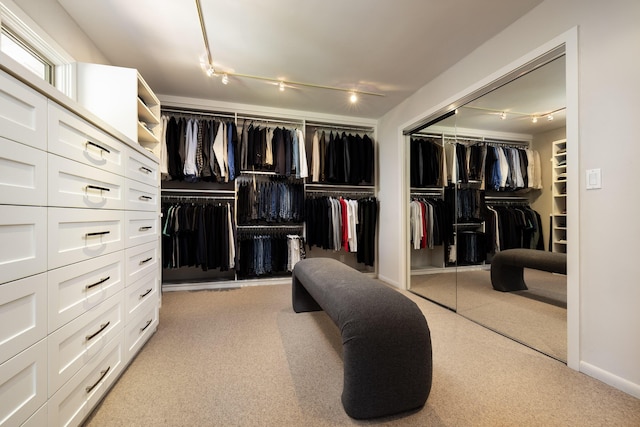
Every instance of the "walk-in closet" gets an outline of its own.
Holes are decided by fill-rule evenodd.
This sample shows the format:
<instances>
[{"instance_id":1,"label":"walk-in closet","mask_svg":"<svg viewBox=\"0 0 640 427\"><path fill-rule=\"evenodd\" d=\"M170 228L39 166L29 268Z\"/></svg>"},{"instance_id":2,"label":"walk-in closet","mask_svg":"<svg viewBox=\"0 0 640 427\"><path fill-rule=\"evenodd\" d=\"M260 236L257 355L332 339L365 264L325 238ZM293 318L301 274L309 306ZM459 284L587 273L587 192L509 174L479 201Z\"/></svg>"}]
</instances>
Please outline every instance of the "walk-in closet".
<instances>
[{"instance_id":1,"label":"walk-in closet","mask_svg":"<svg viewBox=\"0 0 640 427\"><path fill-rule=\"evenodd\" d=\"M163 257L163 289L167 290L235 287L268 282L280 283L288 279L296 262L307 257L332 257L361 271L375 274L378 207L375 180L375 127L368 125L341 124L290 118L162 106L162 122L165 127L160 148L162 176L161 182Z\"/></svg>"}]
</instances>

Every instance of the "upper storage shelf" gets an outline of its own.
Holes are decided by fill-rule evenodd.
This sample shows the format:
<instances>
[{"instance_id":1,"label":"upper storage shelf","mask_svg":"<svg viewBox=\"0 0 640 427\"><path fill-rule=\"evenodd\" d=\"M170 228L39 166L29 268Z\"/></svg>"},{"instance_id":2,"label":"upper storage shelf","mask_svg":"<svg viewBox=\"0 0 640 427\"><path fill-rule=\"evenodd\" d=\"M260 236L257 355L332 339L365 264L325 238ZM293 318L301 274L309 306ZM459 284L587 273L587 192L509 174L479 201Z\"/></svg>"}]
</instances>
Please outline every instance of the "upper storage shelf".
<instances>
[{"instance_id":1,"label":"upper storage shelf","mask_svg":"<svg viewBox=\"0 0 640 427\"><path fill-rule=\"evenodd\" d=\"M134 69L97 64L77 63L77 101L129 138L151 151L160 141L161 133L160 102L138 71Z\"/></svg>"}]
</instances>

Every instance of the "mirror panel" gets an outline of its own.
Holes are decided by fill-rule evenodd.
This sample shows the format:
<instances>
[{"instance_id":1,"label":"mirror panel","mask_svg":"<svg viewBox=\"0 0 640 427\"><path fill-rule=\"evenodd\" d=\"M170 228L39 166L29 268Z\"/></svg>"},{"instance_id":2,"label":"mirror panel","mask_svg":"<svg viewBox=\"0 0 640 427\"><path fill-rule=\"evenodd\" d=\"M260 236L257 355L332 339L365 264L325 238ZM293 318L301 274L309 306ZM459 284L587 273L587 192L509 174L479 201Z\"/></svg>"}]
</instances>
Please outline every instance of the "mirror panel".
<instances>
[{"instance_id":1,"label":"mirror panel","mask_svg":"<svg viewBox=\"0 0 640 427\"><path fill-rule=\"evenodd\" d=\"M526 291L504 292L494 290L491 281L491 259L498 250L520 247L542 250L566 251L566 212L561 212L562 203L567 193L558 177L566 169L566 165L559 165L556 153L566 137L565 122L565 70L563 55L458 108L455 113L409 137L414 139L425 136L440 137L449 179L441 186L443 199L450 210L451 225L448 246L443 245L438 254L433 247L429 259L423 249L411 249L411 291L449 308L478 323L566 363L566 276L525 268L524 279L528 287ZM412 145L410 152L412 169L423 167L430 161L416 156L424 152ZM508 162L509 176L491 177L500 163ZM419 195L413 181L410 196L415 200ZM440 266L433 259L445 261Z\"/></svg>"}]
</instances>

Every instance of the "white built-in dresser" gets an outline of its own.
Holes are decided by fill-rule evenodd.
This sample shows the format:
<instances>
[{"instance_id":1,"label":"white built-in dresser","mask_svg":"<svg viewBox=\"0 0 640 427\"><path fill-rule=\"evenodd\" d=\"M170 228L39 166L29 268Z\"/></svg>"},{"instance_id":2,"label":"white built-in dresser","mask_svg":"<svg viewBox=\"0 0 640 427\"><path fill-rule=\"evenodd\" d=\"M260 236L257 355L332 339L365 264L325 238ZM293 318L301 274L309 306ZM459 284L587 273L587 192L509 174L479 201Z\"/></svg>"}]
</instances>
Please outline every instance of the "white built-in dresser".
<instances>
[{"instance_id":1,"label":"white built-in dresser","mask_svg":"<svg viewBox=\"0 0 640 427\"><path fill-rule=\"evenodd\" d=\"M160 302L159 173L157 158L128 137L56 90L16 71L16 66L3 57L0 75L0 426L73 426L81 424L105 395L125 368L157 328Z\"/></svg>"}]
</instances>

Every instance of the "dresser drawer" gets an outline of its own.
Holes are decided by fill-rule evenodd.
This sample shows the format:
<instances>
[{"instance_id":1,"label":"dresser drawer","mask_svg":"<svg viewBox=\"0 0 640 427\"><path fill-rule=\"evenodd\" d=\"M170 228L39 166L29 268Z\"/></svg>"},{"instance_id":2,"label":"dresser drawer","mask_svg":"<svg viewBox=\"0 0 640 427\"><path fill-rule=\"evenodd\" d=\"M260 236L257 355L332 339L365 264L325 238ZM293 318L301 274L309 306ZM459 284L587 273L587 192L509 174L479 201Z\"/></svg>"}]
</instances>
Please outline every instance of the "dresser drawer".
<instances>
[{"instance_id":1,"label":"dresser drawer","mask_svg":"<svg viewBox=\"0 0 640 427\"><path fill-rule=\"evenodd\" d=\"M42 150L47 150L47 99L4 72L0 72L0 136L15 141L23 143Z\"/></svg>"},{"instance_id":2,"label":"dresser drawer","mask_svg":"<svg viewBox=\"0 0 640 427\"><path fill-rule=\"evenodd\" d=\"M158 242L159 236L159 231L158 227L159 221L159 215L157 212L145 211L125 211L126 235L126 247L130 247L145 243L154 242Z\"/></svg>"},{"instance_id":3,"label":"dresser drawer","mask_svg":"<svg viewBox=\"0 0 640 427\"><path fill-rule=\"evenodd\" d=\"M0 285L0 363L4 362L38 341L45 337L47 332L47 291L46 274L42 273L34 276Z\"/></svg>"},{"instance_id":4,"label":"dresser drawer","mask_svg":"<svg viewBox=\"0 0 640 427\"><path fill-rule=\"evenodd\" d=\"M153 242L125 249L126 263L126 273L127 277L125 287L139 280L151 272L158 271L159 242Z\"/></svg>"},{"instance_id":5,"label":"dresser drawer","mask_svg":"<svg viewBox=\"0 0 640 427\"><path fill-rule=\"evenodd\" d=\"M106 171L55 155L48 154L48 196L49 206L109 209L124 209L124 177Z\"/></svg>"},{"instance_id":6,"label":"dresser drawer","mask_svg":"<svg viewBox=\"0 0 640 427\"><path fill-rule=\"evenodd\" d=\"M47 265L47 207L35 207L0 205L0 234L3 243L0 247L0 283L6 282L46 271Z\"/></svg>"},{"instance_id":7,"label":"dresser drawer","mask_svg":"<svg viewBox=\"0 0 640 427\"><path fill-rule=\"evenodd\" d=\"M80 261L124 249L124 211L62 208L49 208L48 245L48 260L49 270Z\"/></svg>"},{"instance_id":8,"label":"dresser drawer","mask_svg":"<svg viewBox=\"0 0 640 427\"><path fill-rule=\"evenodd\" d=\"M16 426L21 424L31 417L33 413L47 401L47 351L46 340L42 340L0 365L0 394L2 398L0 406L0 423L4 426Z\"/></svg>"},{"instance_id":9,"label":"dresser drawer","mask_svg":"<svg viewBox=\"0 0 640 427\"><path fill-rule=\"evenodd\" d=\"M124 313L123 294L120 292L106 301L49 335L48 340L49 372L49 395L52 395L90 360L102 352L106 344L118 334L123 329L124 321Z\"/></svg>"},{"instance_id":10,"label":"dresser drawer","mask_svg":"<svg viewBox=\"0 0 640 427\"><path fill-rule=\"evenodd\" d=\"M48 407L46 403L38 409L25 423L20 426L22 427L39 427L46 426L48 421Z\"/></svg>"},{"instance_id":11,"label":"dresser drawer","mask_svg":"<svg viewBox=\"0 0 640 427\"><path fill-rule=\"evenodd\" d=\"M0 137L0 204L27 205L36 205L43 206L47 204L47 156L45 152L28 146L5 139Z\"/></svg>"},{"instance_id":12,"label":"dresser drawer","mask_svg":"<svg viewBox=\"0 0 640 427\"><path fill-rule=\"evenodd\" d=\"M89 362L48 400L48 426L78 426L90 413L121 373L125 365L124 356L124 342L122 332L103 347L101 354Z\"/></svg>"},{"instance_id":13,"label":"dresser drawer","mask_svg":"<svg viewBox=\"0 0 640 427\"><path fill-rule=\"evenodd\" d=\"M131 148L127 147L127 155L125 163L126 171L126 177L155 187L159 186L159 164Z\"/></svg>"},{"instance_id":14,"label":"dresser drawer","mask_svg":"<svg viewBox=\"0 0 640 427\"><path fill-rule=\"evenodd\" d=\"M140 312L145 310L150 304L153 305L158 303L158 297L159 281L158 279L159 273L157 270L128 286L125 291L125 321L128 322L136 316Z\"/></svg>"},{"instance_id":15,"label":"dresser drawer","mask_svg":"<svg viewBox=\"0 0 640 427\"><path fill-rule=\"evenodd\" d=\"M157 304L153 305L149 305L128 323L125 328L125 341L127 356L126 360L131 360L155 331L157 328L159 317L159 312Z\"/></svg>"},{"instance_id":16,"label":"dresser drawer","mask_svg":"<svg viewBox=\"0 0 640 427\"><path fill-rule=\"evenodd\" d=\"M121 142L101 131L86 121L55 103L49 101L48 118L48 151L52 153L114 173L124 176L124 150L126 146Z\"/></svg>"},{"instance_id":17,"label":"dresser drawer","mask_svg":"<svg viewBox=\"0 0 640 427\"><path fill-rule=\"evenodd\" d=\"M124 251L119 251L53 270L48 271L48 332L52 332L113 296L124 288L125 278L125 266Z\"/></svg>"},{"instance_id":18,"label":"dresser drawer","mask_svg":"<svg viewBox=\"0 0 640 427\"><path fill-rule=\"evenodd\" d=\"M125 186L126 186L125 195L125 209L132 210L157 211L159 208L158 196L159 192L159 188L141 183L130 179L126 179Z\"/></svg>"}]
</instances>

